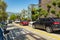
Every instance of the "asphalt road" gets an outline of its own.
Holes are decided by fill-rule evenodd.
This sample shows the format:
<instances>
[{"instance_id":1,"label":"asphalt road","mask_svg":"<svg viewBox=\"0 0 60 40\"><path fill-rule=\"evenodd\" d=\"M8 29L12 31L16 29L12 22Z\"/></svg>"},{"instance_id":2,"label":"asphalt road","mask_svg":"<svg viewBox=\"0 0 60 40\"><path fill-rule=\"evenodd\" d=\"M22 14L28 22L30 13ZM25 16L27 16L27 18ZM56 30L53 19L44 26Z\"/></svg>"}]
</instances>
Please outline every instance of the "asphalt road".
<instances>
[{"instance_id":1,"label":"asphalt road","mask_svg":"<svg viewBox=\"0 0 60 40\"><path fill-rule=\"evenodd\" d=\"M6 40L47 40L38 35L33 33L33 32L30 31L23 28L21 28L12 24L9 24L7 30L11 30L10 31L9 33L5 35ZM60 31L55 31L57 32L50 33L48 34L54 35L60 37ZM45 32L47 31L39 29L37 29ZM22 27L22 26L21 25L21 27ZM24 27L25 27L25 26L24 25Z\"/></svg>"},{"instance_id":2,"label":"asphalt road","mask_svg":"<svg viewBox=\"0 0 60 40\"><path fill-rule=\"evenodd\" d=\"M27 30L22 28L18 28L18 27L11 24L9 24L7 30L11 30L10 31L9 33L5 35L6 40L47 40L43 38L38 35L35 34Z\"/></svg>"}]
</instances>

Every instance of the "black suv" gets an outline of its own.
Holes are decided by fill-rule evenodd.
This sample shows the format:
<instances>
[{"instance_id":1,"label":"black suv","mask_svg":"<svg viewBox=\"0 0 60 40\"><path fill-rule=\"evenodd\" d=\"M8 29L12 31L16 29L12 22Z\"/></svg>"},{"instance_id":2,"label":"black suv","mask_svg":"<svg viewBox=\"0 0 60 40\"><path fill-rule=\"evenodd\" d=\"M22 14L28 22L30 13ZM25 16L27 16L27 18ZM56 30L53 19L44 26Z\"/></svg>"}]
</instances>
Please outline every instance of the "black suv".
<instances>
[{"instance_id":1,"label":"black suv","mask_svg":"<svg viewBox=\"0 0 60 40\"><path fill-rule=\"evenodd\" d=\"M32 27L35 28L45 29L47 32L51 32L55 31L60 30L60 19L58 18L38 18L40 19L36 20L36 22L34 22Z\"/></svg>"}]
</instances>

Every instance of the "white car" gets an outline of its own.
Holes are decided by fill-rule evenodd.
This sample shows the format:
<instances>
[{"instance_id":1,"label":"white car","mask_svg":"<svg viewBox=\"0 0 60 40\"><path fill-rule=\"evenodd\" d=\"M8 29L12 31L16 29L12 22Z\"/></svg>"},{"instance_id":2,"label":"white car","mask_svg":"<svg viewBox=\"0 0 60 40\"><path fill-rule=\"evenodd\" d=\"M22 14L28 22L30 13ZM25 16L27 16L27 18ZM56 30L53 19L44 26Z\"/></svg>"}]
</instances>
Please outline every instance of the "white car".
<instances>
[{"instance_id":1,"label":"white car","mask_svg":"<svg viewBox=\"0 0 60 40\"><path fill-rule=\"evenodd\" d=\"M32 27L32 24L36 21L31 21L30 23L29 21L29 26Z\"/></svg>"},{"instance_id":2,"label":"white car","mask_svg":"<svg viewBox=\"0 0 60 40\"><path fill-rule=\"evenodd\" d=\"M16 20L15 23L20 23L20 21Z\"/></svg>"}]
</instances>

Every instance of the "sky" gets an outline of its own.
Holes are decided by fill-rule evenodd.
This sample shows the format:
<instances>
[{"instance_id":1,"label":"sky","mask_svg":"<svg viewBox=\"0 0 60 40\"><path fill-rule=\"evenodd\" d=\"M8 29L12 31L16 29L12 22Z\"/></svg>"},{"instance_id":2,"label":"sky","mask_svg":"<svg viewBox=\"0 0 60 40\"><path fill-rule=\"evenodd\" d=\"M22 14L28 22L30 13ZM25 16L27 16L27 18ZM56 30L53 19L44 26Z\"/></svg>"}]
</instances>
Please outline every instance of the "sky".
<instances>
[{"instance_id":1,"label":"sky","mask_svg":"<svg viewBox=\"0 0 60 40\"><path fill-rule=\"evenodd\" d=\"M12 12L16 13L21 11L23 9L27 9L30 4L38 4L38 0L4 0L7 4L8 5L6 11L8 12Z\"/></svg>"}]
</instances>

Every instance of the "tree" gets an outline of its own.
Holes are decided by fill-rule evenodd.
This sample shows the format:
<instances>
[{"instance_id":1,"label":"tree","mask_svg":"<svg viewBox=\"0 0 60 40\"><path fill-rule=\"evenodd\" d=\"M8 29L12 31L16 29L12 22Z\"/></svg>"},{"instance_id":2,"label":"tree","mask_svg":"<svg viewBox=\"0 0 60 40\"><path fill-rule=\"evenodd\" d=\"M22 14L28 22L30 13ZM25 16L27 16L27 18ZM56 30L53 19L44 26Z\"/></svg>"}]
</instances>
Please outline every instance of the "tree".
<instances>
[{"instance_id":1,"label":"tree","mask_svg":"<svg viewBox=\"0 0 60 40\"><path fill-rule=\"evenodd\" d=\"M8 15L5 11L7 6L5 2L4 1L0 1L0 21L5 21L7 19Z\"/></svg>"},{"instance_id":2,"label":"tree","mask_svg":"<svg viewBox=\"0 0 60 40\"><path fill-rule=\"evenodd\" d=\"M55 5L56 7L56 2L55 1L52 3L54 7Z\"/></svg>"},{"instance_id":3,"label":"tree","mask_svg":"<svg viewBox=\"0 0 60 40\"><path fill-rule=\"evenodd\" d=\"M60 13L56 14L57 18L60 18L60 14L58 14Z\"/></svg>"},{"instance_id":4,"label":"tree","mask_svg":"<svg viewBox=\"0 0 60 40\"><path fill-rule=\"evenodd\" d=\"M21 14L16 14L18 20L21 20Z\"/></svg>"},{"instance_id":5,"label":"tree","mask_svg":"<svg viewBox=\"0 0 60 40\"><path fill-rule=\"evenodd\" d=\"M32 21L34 21L38 18L39 14L39 9L34 8L34 14L32 16Z\"/></svg>"},{"instance_id":6,"label":"tree","mask_svg":"<svg viewBox=\"0 0 60 40\"><path fill-rule=\"evenodd\" d=\"M51 9L51 13L54 14L56 13L55 9Z\"/></svg>"},{"instance_id":7,"label":"tree","mask_svg":"<svg viewBox=\"0 0 60 40\"><path fill-rule=\"evenodd\" d=\"M39 14L37 13L34 15L32 15L32 20L34 21L38 18Z\"/></svg>"},{"instance_id":8,"label":"tree","mask_svg":"<svg viewBox=\"0 0 60 40\"><path fill-rule=\"evenodd\" d=\"M35 14L36 8L32 8L31 12L33 16Z\"/></svg>"},{"instance_id":9,"label":"tree","mask_svg":"<svg viewBox=\"0 0 60 40\"><path fill-rule=\"evenodd\" d=\"M5 2L3 1L1 1L0 3L0 7L3 8L1 9L5 11L7 6Z\"/></svg>"},{"instance_id":10,"label":"tree","mask_svg":"<svg viewBox=\"0 0 60 40\"><path fill-rule=\"evenodd\" d=\"M37 10L39 15L38 17L41 17L42 15L41 11L43 10L41 7Z\"/></svg>"},{"instance_id":11,"label":"tree","mask_svg":"<svg viewBox=\"0 0 60 40\"><path fill-rule=\"evenodd\" d=\"M57 4L60 9L60 1L58 1Z\"/></svg>"},{"instance_id":12,"label":"tree","mask_svg":"<svg viewBox=\"0 0 60 40\"><path fill-rule=\"evenodd\" d=\"M14 14L11 14L10 19L10 20L14 20L18 17Z\"/></svg>"},{"instance_id":13,"label":"tree","mask_svg":"<svg viewBox=\"0 0 60 40\"><path fill-rule=\"evenodd\" d=\"M44 15L44 17L47 17L48 13L46 10L42 9L40 13L42 15Z\"/></svg>"},{"instance_id":14,"label":"tree","mask_svg":"<svg viewBox=\"0 0 60 40\"><path fill-rule=\"evenodd\" d=\"M47 9L48 13L49 13L51 6L51 4L47 4L48 11Z\"/></svg>"}]
</instances>

